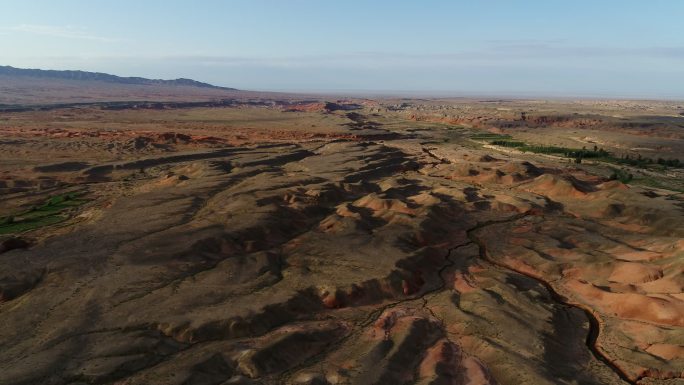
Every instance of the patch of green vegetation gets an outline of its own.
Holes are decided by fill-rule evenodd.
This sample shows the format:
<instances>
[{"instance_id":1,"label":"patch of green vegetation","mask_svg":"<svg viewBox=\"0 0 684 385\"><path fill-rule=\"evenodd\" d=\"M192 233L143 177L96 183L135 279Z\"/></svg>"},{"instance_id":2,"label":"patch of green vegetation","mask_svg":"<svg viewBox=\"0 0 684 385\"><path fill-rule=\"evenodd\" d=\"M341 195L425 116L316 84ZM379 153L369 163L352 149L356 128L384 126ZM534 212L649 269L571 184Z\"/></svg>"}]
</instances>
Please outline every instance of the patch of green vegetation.
<instances>
[{"instance_id":1,"label":"patch of green vegetation","mask_svg":"<svg viewBox=\"0 0 684 385\"><path fill-rule=\"evenodd\" d=\"M610 180L618 180L621 182L626 184L632 181L634 177L632 173L627 172L626 170L620 169L611 168L612 172L611 177L610 175Z\"/></svg>"},{"instance_id":2,"label":"patch of green vegetation","mask_svg":"<svg viewBox=\"0 0 684 385\"><path fill-rule=\"evenodd\" d=\"M582 159L588 158L592 158L596 159L601 158L610 158L610 153L602 149L595 146L593 150L585 149L587 148L578 149L563 147L535 145L530 145L521 141L515 141L507 139L500 139L489 141L489 144L503 147L515 148L523 152L528 152L552 155L560 155L569 158L574 158L576 163L581 163Z\"/></svg>"},{"instance_id":3,"label":"patch of green vegetation","mask_svg":"<svg viewBox=\"0 0 684 385\"><path fill-rule=\"evenodd\" d=\"M515 148L522 147L526 146L526 143L518 141L502 140L493 140L495 141L490 141L490 144L500 146L507 147L511 147Z\"/></svg>"},{"instance_id":4,"label":"patch of green vegetation","mask_svg":"<svg viewBox=\"0 0 684 385\"><path fill-rule=\"evenodd\" d=\"M505 140L513 138L510 135L506 134L484 133L480 133L470 136L470 139L477 140L483 140L487 141L498 140Z\"/></svg>"},{"instance_id":5,"label":"patch of green vegetation","mask_svg":"<svg viewBox=\"0 0 684 385\"><path fill-rule=\"evenodd\" d=\"M519 150L525 152L529 152L545 154L558 154L570 158L580 159L589 158L609 158L611 154L604 150L595 147L592 151L585 148L579 149L551 146L541 146L525 145L519 147Z\"/></svg>"},{"instance_id":6,"label":"patch of green vegetation","mask_svg":"<svg viewBox=\"0 0 684 385\"><path fill-rule=\"evenodd\" d=\"M602 148L595 146L591 149L584 147L580 149L554 146L531 145L521 141L513 140L512 136L487 133L470 136L470 139L485 141L492 145L510 148L514 148L519 151L560 156L573 159L575 163L581 163L585 158L620 166L622 165L654 171L663 171L669 168L684 168L684 163L678 159L669 159L659 158L655 159L644 157L640 155L634 156L625 155L621 157L615 156ZM684 182L670 178L665 175L659 176L634 175L629 169L611 167L610 179L632 184L680 192L684 192Z\"/></svg>"},{"instance_id":7,"label":"patch of green vegetation","mask_svg":"<svg viewBox=\"0 0 684 385\"><path fill-rule=\"evenodd\" d=\"M73 192L54 196L49 198L42 204L20 213L3 217L0 217L0 234L4 234L19 233L54 224L61 222L69 218L69 209L83 204L88 201L83 198L84 192Z\"/></svg>"},{"instance_id":8,"label":"patch of green vegetation","mask_svg":"<svg viewBox=\"0 0 684 385\"><path fill-rule=\"evenodd\" d=\"M565 155L563 154L574 152L574 149L567 148L565 147L549 146L529 145L525 144L525 145L519 147L520 151L526 152L530 152L544 154L558 154Z\"/></svg>"},{"instance_id":9,"label":"patch of green vegetation","mask_svg":"<svg viewBox=\"0 0 684 385\"><path fill-rule=\"evenodd\" d=\"M552 146L530 145L520 141L513 141L510 137L507 139L500 139L489 140L489 144L504 147L515 148L523 152L529 152L543 154L564 156L565 157L575 159L575 163L581 163L583 159L592 159L599 160L604 162L630 166L647 169L651 169L663 171L669 168L684 168L684 163L678 159L674 158L670 159L659 158L655 159L642 157L641 155L634 157L627 155L620 157L613 156L610 152L596 146L591 149L584 147L582 149Z\"/></svg>"}]
</instances>

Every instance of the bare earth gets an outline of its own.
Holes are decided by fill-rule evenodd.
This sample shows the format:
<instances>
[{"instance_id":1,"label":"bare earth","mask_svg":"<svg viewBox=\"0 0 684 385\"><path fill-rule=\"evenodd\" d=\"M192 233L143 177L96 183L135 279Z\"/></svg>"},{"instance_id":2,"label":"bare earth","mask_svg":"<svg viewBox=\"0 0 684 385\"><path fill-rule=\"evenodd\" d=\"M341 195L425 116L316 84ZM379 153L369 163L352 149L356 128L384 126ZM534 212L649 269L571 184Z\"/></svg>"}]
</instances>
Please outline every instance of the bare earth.
<instances>
[{"instance_id":1,"label":"bare earth","mask_svg":"<svg viewBox=\"0 0 684 385\"><path fill-rule=\"evenodd\" d=\"M82 202L60 213L62 221L0 234L0 384L225 384L684 384L684 201L681 168L658 172L632 170L637 177L629 184L609 179L610 167L599 162L569 163L566 159L496 148L471 138L484 132L503 133L529 143L575 147L599 145L609 151L684 158L684 108L676 102L601 101L369 100L300 100L264 95L238 96L232 103L214 106L151 105L131 106L84 105L0 112L0 216L20 221L49 198L76 192Z\"/></svg>"}]
</instances>

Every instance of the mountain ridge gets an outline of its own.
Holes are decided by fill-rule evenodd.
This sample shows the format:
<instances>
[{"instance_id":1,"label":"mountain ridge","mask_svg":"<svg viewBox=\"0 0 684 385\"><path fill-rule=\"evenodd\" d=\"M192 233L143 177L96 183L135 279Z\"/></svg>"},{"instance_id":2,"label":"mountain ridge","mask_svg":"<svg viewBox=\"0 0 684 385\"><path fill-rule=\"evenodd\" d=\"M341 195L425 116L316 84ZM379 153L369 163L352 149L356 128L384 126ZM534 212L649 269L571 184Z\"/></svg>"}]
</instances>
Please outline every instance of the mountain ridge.
<instances>
[{"instance_id":1,"label":"mountain ridge","mask_svg":"<svg viewBox=\"0 0 684 385\"><path fill-rule=\"evenodd\" d=\"M158 79L152 79L141 77L125 77L99 72L93 72L78 70L58 70L26 69L0 65L0 75L13 76L36 77L41 78L71 80L82 80L99 81L117 84L183 86L234 91L238 91L235 88L223 87L186 78L180 78L168 80Z\"/></svg>"}]
</instances>

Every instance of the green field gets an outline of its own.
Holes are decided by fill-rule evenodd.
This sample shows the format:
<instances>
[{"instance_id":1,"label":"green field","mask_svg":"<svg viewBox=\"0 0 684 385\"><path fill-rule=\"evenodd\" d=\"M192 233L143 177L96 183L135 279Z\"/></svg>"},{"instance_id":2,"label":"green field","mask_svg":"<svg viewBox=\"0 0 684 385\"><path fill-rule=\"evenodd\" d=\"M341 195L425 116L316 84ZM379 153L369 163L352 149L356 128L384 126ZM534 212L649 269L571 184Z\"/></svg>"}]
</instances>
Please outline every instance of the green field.
<instances>
[{"instance_id":1,"label":"green field","mask_svg":"<svg viewBox=\"0 0 684 385\"><path fill-rule=\"evenodd\" d=\"M487 141L502 140L508 140L513 138L509 135L505 134L485 133L479 133L474 135L470 136L470 139L475 140Z\"/></svg>"},{"instance_id":2,"label":"green field","mask_svg":"<svg viewBox=\"0 0 684 385\"><path fill-rule=\"evenodd\" d=\"M536 145L531 145L521 141L512 140L512 137L508 135L490 134L479 134L471 137L471 139L478 140L484 140L493 145L510 148L514 148L522 152L529 152L541 154L556 155L574 159L579 163L584 159L593 159L620 165L627 165L640 168L662 171L668 168L684 168L684 163L675 158L669 159L665 159L661 158L655 159L640 156L634 157L617 157L601 148L594 146L594 149L580 148L582 149L565 147Z\"/></svg>"},{"instance_id":3,"label":"green field","mask_svg":"<svg viewBox=\"0 0 684 385\"><path fill-rule=\"evenodd\" d=\"M77 207L89 201L83 198L84 192L72 192L51 197L42 204L25 211L16 214L0 217L0 234L6 234L19 233L58 223L68 219L73 208Z\"/></svg>"}]
</instances>

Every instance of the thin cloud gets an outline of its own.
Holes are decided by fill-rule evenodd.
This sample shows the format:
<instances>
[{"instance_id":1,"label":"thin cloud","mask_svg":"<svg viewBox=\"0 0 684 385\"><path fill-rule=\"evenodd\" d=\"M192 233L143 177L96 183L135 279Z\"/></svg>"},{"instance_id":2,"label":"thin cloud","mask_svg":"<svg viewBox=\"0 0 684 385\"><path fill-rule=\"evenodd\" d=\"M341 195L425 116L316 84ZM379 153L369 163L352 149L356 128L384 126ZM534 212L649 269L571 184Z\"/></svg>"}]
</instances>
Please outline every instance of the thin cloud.
<instances>
[{"instance_id":1,"label":"thin cloud","mask_svg":"<svg viewBox=\"0 0 684 385\"><path fill-rule=\"evenodd\" d=\"M412 54L391 52L353 52L324 55L306 55L273 57L263 56L246 57L242 56L204 55L173 55L162 58L177 62L208 67L246 67L250 66L284 68L338 68L361 69L405 68L423 68L477 66L507 67L512 66L550 66L555 67L573 61L572 67L582 66L603 65L623 67L655 60L663 62L679 62L684 60L684 47L637 47L633 48L611 47L599 47L554 45L543 43L530 43L526 42L495 46L487 49L445 53Z\"/></svg>"},{"instance_id":2,"label":"thin cloud","mask_svg":"<svg viewBox=\"0 0 684 385\"><path fill-rule=\"evenodd\" d=\"M114 42L119 40L117 39L90 34L86 29L72 26L36 25L38 24L19 24L5 29L11 31L39 35L70 39L89 40L103 42Z\"/></svg>"},{"instance_id":3,"label":"thin cloud","mask_svg":"<svg viewBox=\"0 0 684 385\"><path fill-rule=\"evenodd\" d=\"M362 71L407 70L422 69L426 70L482 68L497 69L545 68L559 70L563 68L594 70L635 70L647 66L654 69L659 65L684 62L684 46L652 46L625 48L616 47L556 45L541 41L507 41L479 50L469 50L438 53L407 53L374 51L365 51L310 55L272 56L258 56L190 54L156 54L95 56L33 57L20 58L27 61L36 62L46 61L66 67L80 67L85 64L98 66L103 63L125 66L131 63L154 65L161 63L170 63L188 68L238 68L285 69L289 70L308 69Z\"/></svg>"}]
</instances>

